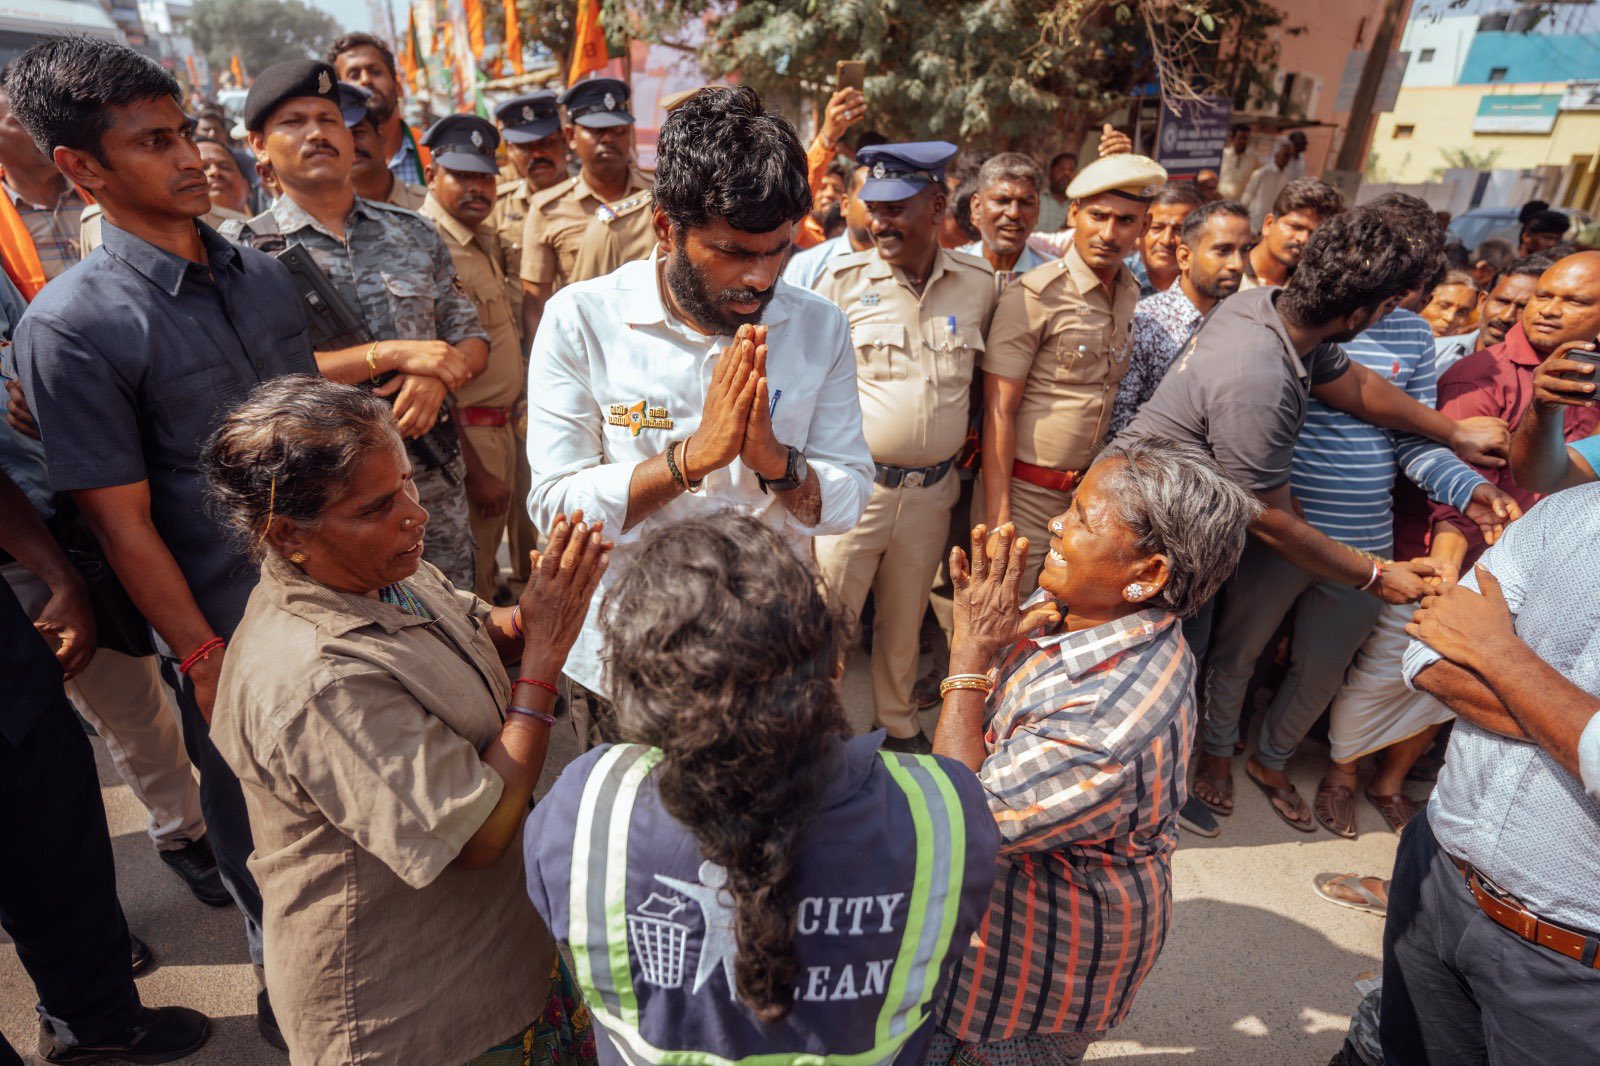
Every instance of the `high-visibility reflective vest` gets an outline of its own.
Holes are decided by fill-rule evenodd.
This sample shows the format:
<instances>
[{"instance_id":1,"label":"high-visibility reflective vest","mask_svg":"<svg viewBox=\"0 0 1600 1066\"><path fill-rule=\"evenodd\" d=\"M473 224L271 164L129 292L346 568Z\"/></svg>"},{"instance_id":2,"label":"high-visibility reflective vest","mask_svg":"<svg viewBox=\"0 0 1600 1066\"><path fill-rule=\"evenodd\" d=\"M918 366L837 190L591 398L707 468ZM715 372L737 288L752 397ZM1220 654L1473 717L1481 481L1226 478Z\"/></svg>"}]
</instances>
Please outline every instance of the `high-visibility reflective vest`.
<instances>
[{"instance_id":1,"label":"high-visibility reflective vest","mask_svg":"<svg viewBox=\"0 0 1600 1066\"><path fill-rule=\"evenodd\" d=\"M681 988L690 982L686 971L688 927L674 921L670 910L653 917L642 907L628 910L628 831L640 788L662 757L660 750L636 745L616 745L600 756L585 782L574 832L567 933L575 964L575 974L593 1014L627 1063L670 1063L676 1066L774 1066L779 1063L807 1066L867 1066L891 1063L910 1037L926 1023L959 915L967 858L967 830L961 802L947 771L933 757L878 752L909 808L916 838L916 864L898 951L885 981L884 998L869 1045L818 1054L772 1048L739 1059L701 1049L653 1046L641 1032L641 984ZM718 887L658 878L683 890L715 897ZM702 952L712 939L709 920Z\"/></svg>"}]
</instances>

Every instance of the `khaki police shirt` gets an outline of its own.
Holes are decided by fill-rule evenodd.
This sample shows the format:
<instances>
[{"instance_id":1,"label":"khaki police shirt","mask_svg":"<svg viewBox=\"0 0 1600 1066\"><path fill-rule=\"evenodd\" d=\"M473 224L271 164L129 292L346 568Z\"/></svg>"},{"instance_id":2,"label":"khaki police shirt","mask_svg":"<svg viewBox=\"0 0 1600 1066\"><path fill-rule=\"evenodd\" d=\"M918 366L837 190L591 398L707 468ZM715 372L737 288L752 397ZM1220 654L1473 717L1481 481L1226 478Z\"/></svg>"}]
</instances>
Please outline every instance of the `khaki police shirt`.
<instances>
[{"instance_id":1,"label":"khaki police shirt","mask_svg":"<svg viewBox=\"0 0 1600 1066\"><path fill-rule=\"evenodd\" d=\"M475 307L480 323L488 334L489 360L485 371L453 394L459 405L510 408L521 398L525 380L521 347L507 291L497 238L485 223L474 232L446 212L431 194L427 195L419 213L436 223L453 262L460 286Z\"/></svg>"},{"instance_id":2,"label":"khaki police shirt","mask_svg":"<svg viewBox=\"0 0 1600 1066\"><path fill-rule=\"evenodd\" d=\"M533 194L525 221L520 276L522 280L534 284L550 284L554 291L578 278L574 270L579 245L585 228L605 202L592 191L581 173L556 185ZM651 187L650 179L630 168L627 188L622 199L626 199L636 192Z\"/></svg>"},{"instance_id":3,"label":"khaki police shirt","mask_svg":"<svg viewBox=\"0 0 1600 1066\"><path fill-rule=\"evenodd\" d=\"M941 249L920 297L909 285L902 270L885 262L874 249L832 258L813 290L838 305L847 313L856 357L864 433L875 461L888 465L920 468L944 462L960 451L969 426L971 384L996 304L993 270L981 257Z\"/></svg>"},{"instance_id":4,"label":"khaki police shirt","mask_svg":"<svg viewBox=\"0 0 1600 1066\"><path fill-rule=\"evenodd\" d=\"M391 186L391 190L386 202L413 211L419 211L428 195L425 187L408 183L396 177Z\"/></svg>"},{"instance_id":5,"label":"khaki police shirt","mask_svg":"<svg viewBox=\"0 0 1600 1066\"><path fill-rule=\"evenodd\" d=\"M989 332L982 366L986 373L1026 382L1015 420L1017 460L1062 472L1086 469L1096 446L1109 431L1113 401L1127 368L1134 309L1139 293L1138 284L1126 266L1119 266L1113 292L1108 291L1073 246L1062 258L1028 272L1002 292Z\"/></svg>"},{"instance_id":6,"label":"khaki police shirt","mask_svg":"<svg viewBox=\"0 0 1600 1066\"><path fill-rule=\"evenodd\" d=\"M503 271L514 298L511 306L521 309L521 284L520 280L524 227L532 195L532 186L525 178L501 182L497 187L497 201L487 223L496 233L501 248Z\"/></svg>"},{"instance_id":7,"label":"khaki police shirt","mask_svg":"<svg viewBox=\"0 0 1600 1066\"><path fill-rule=\"evenodd\" d=\"M657 245L657 237L654 226L653 193L648 190L608 205L602 205L585 227L580 238L571 280L580 281L609 274L626 262L648 258Z\"/></svg>"}]
</instances>

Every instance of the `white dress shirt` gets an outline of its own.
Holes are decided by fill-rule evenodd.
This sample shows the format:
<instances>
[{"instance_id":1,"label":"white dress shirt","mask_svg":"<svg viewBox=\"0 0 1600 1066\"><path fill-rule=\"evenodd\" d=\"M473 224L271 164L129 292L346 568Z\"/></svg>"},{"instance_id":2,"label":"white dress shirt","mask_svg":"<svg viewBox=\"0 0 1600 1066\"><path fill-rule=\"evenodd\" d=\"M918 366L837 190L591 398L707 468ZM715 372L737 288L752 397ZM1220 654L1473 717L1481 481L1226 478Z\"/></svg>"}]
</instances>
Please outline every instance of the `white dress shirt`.
<instances>
[{"instance_id":1,"label":"white dress shirt","mask_svg":"<svg viewBox=\"0 0 1600 1066\"><path fill-rule=\"evenodd\" d=\"M831 260L838 256L850 254L853 250L845 235L841 234L809 248L794 253L781 275L784 281L805 289L813 289Z\"/></svg>"},{"instance_id":2,"label":"white dress shirt","mask_svg":"<svg viewBox=\"0 0 1600 1066\"><path fill-rule=\"evenodd\" d=\"M800 523L776 495L762 492L756 474L739 460L705 477L702 492L684 493L625 531L630 485L636 465L664 453L670 442L687 439L697 428L717 358L732 338L700 334L665 308L658 260L654 255L602 277L564 287L548 301L531 348L527 445L533 483L527 504L536 529L547 530L555 515L581 508L589 519L604 517L606 534L617 545L580 637L568 659L565 674L590 689L605 695L597 611L606 589L626 575L629 557L643 535L663 524L728 509L756 517L785 534L798 553L809 555L810 537L848 532L859 520L871 491L873 462L863 434L854 351L845 314L828 300L780 280L762 321L768 326L768 378L776 439L801 450L820 483L822 515L814 527ZM645 404L643 426L630 425L627 408Z\"/></svg>"}]
</instances>

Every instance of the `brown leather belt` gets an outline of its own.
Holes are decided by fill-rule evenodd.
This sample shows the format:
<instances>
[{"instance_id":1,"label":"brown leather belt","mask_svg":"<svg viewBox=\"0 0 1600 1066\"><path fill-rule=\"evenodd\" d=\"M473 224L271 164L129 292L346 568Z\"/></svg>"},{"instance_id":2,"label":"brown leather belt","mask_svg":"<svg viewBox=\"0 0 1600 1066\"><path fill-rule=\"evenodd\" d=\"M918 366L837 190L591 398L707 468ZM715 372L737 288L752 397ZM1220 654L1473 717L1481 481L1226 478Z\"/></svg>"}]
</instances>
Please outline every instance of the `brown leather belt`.
<instances>
[{"instance_id":1,"label":"brown leather belt","mask_svg":"<svg viewBox=\"0 0 1600 1066\"><path fill-rule=\"evenodd\" d=\"M1451 861L1462 875L1480 910L1494 922L1525 940L1573 959L1586 967L1600 969L1600 935L1585 932L1542 918L1525 908L1519 900L1504 891L1468 863L1446 852Z\"/></svg>"},{"instance_id":2,"label":"brown leather belt","mask_svg":"<svg viewBox=\"0 0 1600 1066\"><path fill-rule=\"evenodd\" d=\"M502 427L508 425L512 418L512 408L505 407L467 406L458 408L456 412L463 425L473 427Z\"/></svg>"},{"instance_id":3,"label":"brown leather belt","mask_svg":"<svg viewBox=\"0 0 1600 1066\"><path fill-rule=\"evenodd\" d=\"M1071 492L1082 474L1076 471L1060 471L1035 465L1019 460L1014 460L1012 474L1015 478L1046 489L1061 492Z\"/></svg>"}]
</instances>

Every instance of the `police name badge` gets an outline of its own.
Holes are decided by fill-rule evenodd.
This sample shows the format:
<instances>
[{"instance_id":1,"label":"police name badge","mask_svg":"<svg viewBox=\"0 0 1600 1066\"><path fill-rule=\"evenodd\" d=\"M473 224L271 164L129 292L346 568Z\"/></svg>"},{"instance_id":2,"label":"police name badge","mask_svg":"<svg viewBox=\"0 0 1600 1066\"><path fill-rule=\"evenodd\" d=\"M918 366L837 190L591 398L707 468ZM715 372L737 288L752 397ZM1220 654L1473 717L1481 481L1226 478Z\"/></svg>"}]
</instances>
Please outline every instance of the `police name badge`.
<instances>
[{"instance_id":1,"label":"police name badge","mask_svg":"<svg viewBox=\"0 0 1600 1066\"><path fill-rule=\"evenodd\" d=\"M876 292L866 292L861 297L861 302L863 306L870 307L875 307L880 305L881 301L881 295Z\"/></svg>"},{"instance_id":2,"label":"police name badge","mask_svg":"<svg viewBox=\"0 0 1600 1066\"><path fill-rule=\"evenodd\" d=\"M643 429L673 429L674 423L665 407L647 407L646 401L642 400L630 405L613 404L608 407L607 424L629 429L635 438Z\"/></svg>"}]
</instances>

